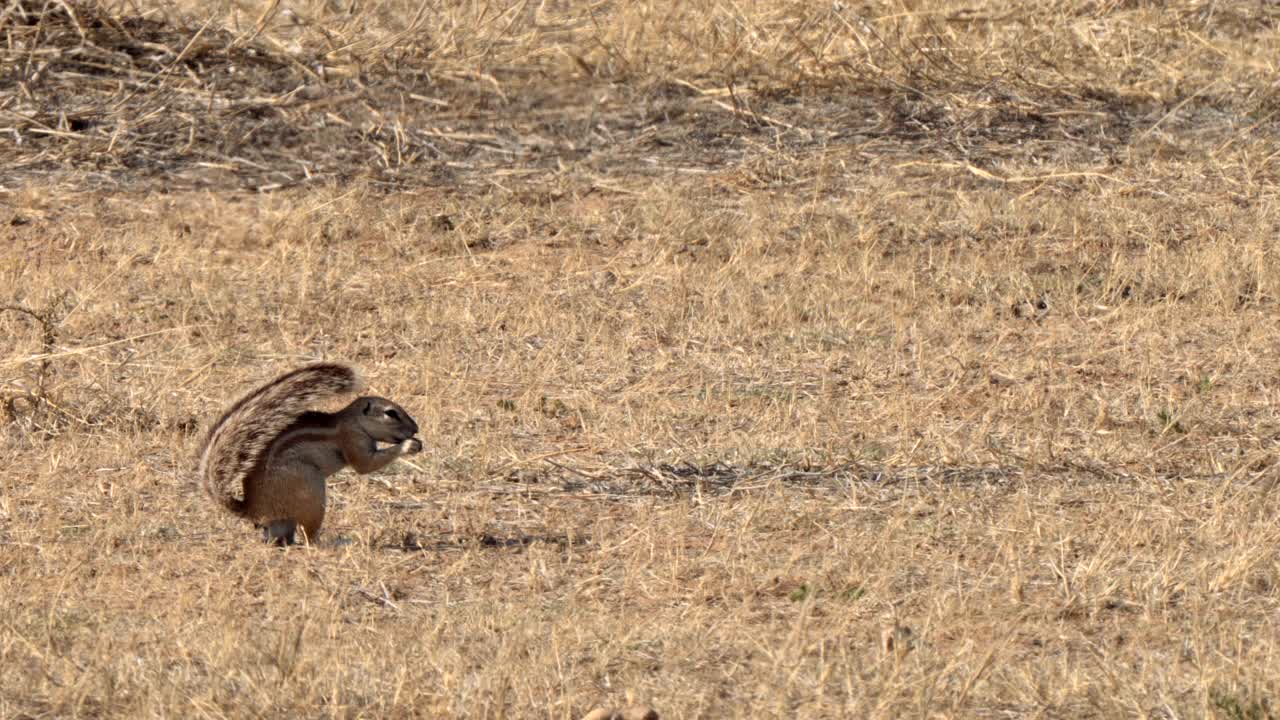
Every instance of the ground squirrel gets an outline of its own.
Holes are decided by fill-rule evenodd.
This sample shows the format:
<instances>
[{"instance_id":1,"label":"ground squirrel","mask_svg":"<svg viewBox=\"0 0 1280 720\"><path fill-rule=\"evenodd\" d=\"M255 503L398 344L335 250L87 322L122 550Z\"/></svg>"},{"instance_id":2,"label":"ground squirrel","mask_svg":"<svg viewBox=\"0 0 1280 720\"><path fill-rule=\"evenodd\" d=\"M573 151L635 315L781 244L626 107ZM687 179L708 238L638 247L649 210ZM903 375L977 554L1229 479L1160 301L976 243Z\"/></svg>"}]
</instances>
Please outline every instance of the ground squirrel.
<instances>
[{"instance_id":1,"label":"ground squirrel","mask_svg":"<svg viewBox=\"0 0 1280 720\"><path fill-rule=\"evenodd\" d=\"M200 448L199 475L208 493L225 508L263 528L266 540L279 544L292 544L299 524L307 541L315 541L325 515L326 478L349 465L362 474L379 470L397 458L421 451L417 423L398 404L380 397L360 396L336 414L309 410L311 404L337 395L361 392L364 384L354 369L342 364L320 363L293 370L248 393L229 408L210 429ZM378 450L377 442L393 444Z\"/></svg>"}]
</instances>

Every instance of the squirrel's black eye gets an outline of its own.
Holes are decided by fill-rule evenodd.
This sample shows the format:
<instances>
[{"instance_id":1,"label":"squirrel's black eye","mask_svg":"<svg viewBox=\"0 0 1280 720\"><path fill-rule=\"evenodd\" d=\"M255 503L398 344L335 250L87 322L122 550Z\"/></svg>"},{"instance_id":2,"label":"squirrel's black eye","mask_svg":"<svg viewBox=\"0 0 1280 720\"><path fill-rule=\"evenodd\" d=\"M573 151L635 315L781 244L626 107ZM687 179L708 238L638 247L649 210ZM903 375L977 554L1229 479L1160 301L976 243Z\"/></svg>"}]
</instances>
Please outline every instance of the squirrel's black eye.
<instances>
[{"instance_id":1,"label":"squirrel's black eye","mask_svg":"<svg viewBox=\"0 0 1280 720\"><path fill-rule=\"evenodd\" d=\"M400 420L400 415L395 409L389 409L385 411L386 416L394 420Z\"/></svg>"}]
</instances>

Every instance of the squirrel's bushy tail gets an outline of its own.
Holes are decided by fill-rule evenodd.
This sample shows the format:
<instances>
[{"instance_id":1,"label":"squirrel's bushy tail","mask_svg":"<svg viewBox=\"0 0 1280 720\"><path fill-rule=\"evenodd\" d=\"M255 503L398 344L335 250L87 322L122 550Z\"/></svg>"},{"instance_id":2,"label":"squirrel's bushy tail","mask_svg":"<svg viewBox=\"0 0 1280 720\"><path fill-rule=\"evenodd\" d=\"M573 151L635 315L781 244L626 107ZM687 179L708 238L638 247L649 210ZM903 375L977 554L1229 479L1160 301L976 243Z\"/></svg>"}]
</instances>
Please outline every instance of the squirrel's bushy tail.
<instances>
[{"instance_id":1,"label":"squirrel's bushy tail","mask_svg":"<svg viewBox=\"0 0 1280 720\"><path fill-rule=\"evenodd\" d=\"M346 364L320 363L303 367L284 374L250 392L232 405L210 429L201 446L198 474L206 490L220 505L239 515L244 514L243 483L276 438L315 403L336 395L359 392L364 386L357 372Z\"/></svg>"}]
</instances>

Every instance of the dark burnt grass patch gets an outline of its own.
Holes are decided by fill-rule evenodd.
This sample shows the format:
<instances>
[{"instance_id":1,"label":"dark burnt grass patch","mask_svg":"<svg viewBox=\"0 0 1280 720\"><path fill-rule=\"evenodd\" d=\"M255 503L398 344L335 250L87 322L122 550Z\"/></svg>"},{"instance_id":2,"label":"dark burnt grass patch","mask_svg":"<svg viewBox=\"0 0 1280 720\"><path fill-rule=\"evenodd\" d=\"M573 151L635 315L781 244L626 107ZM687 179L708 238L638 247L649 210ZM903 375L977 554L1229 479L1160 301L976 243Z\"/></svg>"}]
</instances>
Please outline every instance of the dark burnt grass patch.
<instances>
[{"instance_id":1,"label":"dark burnt grass patch","mask_svg":"<svg viewBox=\"0 0 1280 720\"><path fill-rule=\"evenodd\" d=\"M1106 89L1102 70L1084 65L1067 71L1051 27L1042 27L997 60L965 54L944 41L948 33L971 32L976 19L956 16L944 23L887 33L832 9L789 8L777 18L777 34L750 64L737 55L716 66L703 55L737 48L686 48L689 62L620 62L598 8L578 9L600 23L596 33L581 30L585 22L554 24L516 17L483 57L434 29L439 19L427 16L375 49L357 52L321 28L325 43L258 25L232 32L211 19L200 21L166 12L114 11L98 3L14 0L0 12L0 135L0 188L58 185L76 189L177 190L270 190L310 183L365 180L375 187L473 186L543 180L568 168L596 177L746 169L742 182L751 187L786 186L786 171L757 167L780 157L807 157L844 147L854 158L949 164L983 182L1009 180L1004 162L1106 169L1122 162L1127 145L1157 124L1163 132L1189 124L1223 134L1267 108L1266 98L1235 100L1228 89L1192 88L1165 98ZM855 49L791 65L766 63L770 52L780 61L801 53L813 32ZM1272 127L1263 116L1251 131Z\"/></svg>"}]
</instances>

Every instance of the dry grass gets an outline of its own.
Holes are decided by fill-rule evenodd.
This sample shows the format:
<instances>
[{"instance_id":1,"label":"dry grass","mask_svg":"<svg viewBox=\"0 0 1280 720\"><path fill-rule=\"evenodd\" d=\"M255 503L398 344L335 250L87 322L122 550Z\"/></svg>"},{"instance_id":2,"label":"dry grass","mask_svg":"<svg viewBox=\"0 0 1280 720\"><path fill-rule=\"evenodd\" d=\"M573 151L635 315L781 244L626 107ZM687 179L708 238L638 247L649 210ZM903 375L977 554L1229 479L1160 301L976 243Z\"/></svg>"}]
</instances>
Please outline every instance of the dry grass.
<instances>
[{"instance_id":1,"label":"dry grass","mask_svg":"<svg viewBox=\"0 0 1280 720\"><path fill-rule=\"evenodd\" d=\"M0 305L0 457L0 717L297 715L579 718L594 706L648 701L666 717L1270 717L1280 713L1280 562L1275 463L1280 420L1277 229L1279 7L1257 2L857 3L223 3L87 5L10 0L1 5L0 126ZM316 357L350 360L418 417L429 451L376 477L339 476L320 546L270 549L192 488L191 454L200 429L237 393L274 372Z\"/></svg>"}]
</instances>

